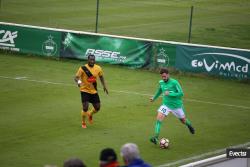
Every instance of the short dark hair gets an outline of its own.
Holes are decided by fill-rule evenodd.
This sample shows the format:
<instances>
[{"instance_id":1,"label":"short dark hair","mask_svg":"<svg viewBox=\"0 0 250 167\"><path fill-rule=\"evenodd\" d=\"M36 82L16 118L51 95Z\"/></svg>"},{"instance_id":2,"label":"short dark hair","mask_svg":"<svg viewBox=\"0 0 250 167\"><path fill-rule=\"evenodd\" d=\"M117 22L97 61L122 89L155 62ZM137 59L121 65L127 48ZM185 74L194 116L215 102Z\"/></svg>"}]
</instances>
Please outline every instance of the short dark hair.
<instances>
[{"instance_id":1,"label":"short dark hair","mask_svg":"<svg viewBox=\"0 0 250 167\"><path fill-rule=\"evenodd\" d=\"M83 162L83 161L77 158L73 158L66 160L64 163L64 167L86 167L86 166Z\"/></svg>"},{"instance_id":2,"label":"short dark hair","mask_svg":"<svg viewBox=\"0 0 250 167\"><path fill-rule=\"evenodd\" d=\"M160 74L167 73L165 74L169 74L169 72L167 68L161 68L160 70Z\"/></svg>"},{"instance_id":3,"label":"short dark hair","mask_svg":"<svg viewBox=\"0 0 250 167\"><path fill-rule=\"evenodd\" d=\"M88 59L91 57L95 57L95 55L93 54L88 54Z\"/></svg>"},{"instance_id":4,"label":"short dark hair","mask_svg":"<svg viewBox=\"0 0 250 167\"><path fill-rule=\"evenodd\" d=\"M117 160L117 156L115 152L112 148L106 148L102 150L100 154L100 161L104 162L108 162L106 163L111 162L112 162Z\"/></svg>"}]
</instances>

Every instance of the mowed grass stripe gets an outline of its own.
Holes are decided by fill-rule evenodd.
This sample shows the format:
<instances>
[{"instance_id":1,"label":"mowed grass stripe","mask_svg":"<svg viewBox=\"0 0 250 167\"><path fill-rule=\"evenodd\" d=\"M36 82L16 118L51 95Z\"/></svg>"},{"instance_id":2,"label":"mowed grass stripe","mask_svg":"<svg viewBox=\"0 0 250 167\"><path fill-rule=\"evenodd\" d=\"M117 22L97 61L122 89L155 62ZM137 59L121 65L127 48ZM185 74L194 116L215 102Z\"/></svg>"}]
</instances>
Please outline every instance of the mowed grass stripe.
<instances>
[{"instance_id":1,"label":"mowed grass stripe","mask_svg":"<svg viewBox=\"0 0 250 167\"><path fill-rule=\"evenodd\" d=\"M70 84L59 82L50 81L40 80L27 79L26 77L14 77L16 78L4 76L0 76L0 78L16 80L20 80L32 82L36 82L46 84L64 85L65 86L77 86L74 84ZM209 101L205 101L194 99L189 99L185 98L184 100L196 103L204 103L214 105L219 105L228 107L232 107L246 109L250 109L250 107L246 106L240 106L232 104L226 104L213 102ZM150 97L154 95L150 94L146 94L138 92L125 90L112 90L112 89L108 91L119 93L135 95L144 96L148 96Z\"/></svg>"}]
</instances>

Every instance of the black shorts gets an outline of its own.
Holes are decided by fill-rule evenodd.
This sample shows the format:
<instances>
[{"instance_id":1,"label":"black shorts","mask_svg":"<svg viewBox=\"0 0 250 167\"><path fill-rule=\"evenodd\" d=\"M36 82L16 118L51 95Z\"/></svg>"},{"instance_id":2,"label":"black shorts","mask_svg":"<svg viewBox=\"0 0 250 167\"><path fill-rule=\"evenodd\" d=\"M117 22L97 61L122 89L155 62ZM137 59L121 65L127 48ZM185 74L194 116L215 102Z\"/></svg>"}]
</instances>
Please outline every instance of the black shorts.
<instances>
[{"instance_id":1,"label":"black shorts","mask_svg":"<svg viewBox=\"0 0 250 167\"><path fill-rule=\"evenodd\" d=\"M94 94L87 93L85 92L81 92L81 97L82 103L87 102L89 102L93 104L100 103L100 99L98 93Z\"/></svg>"}]
</instances>

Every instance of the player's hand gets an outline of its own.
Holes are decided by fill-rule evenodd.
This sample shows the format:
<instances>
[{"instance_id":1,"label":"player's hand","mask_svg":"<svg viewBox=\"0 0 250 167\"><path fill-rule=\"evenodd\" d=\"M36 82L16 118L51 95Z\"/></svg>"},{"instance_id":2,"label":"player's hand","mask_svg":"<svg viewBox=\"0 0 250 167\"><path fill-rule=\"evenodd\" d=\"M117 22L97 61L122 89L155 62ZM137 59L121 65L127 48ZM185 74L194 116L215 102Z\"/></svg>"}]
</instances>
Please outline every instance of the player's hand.
<instances>
[{"instance_id":1,"label":"player's hand","mask_svg":"<svg viewBox=\"0 0 250 167\"><path fill-rule=\"evenodd\" d=\"M170 92L169 91L165 91L165 95L168 96Z\"/></svg>"},{"instance_id":2,"label":"player's hand","mask_svg":"<svg viewBox=\"0 0 250 167\"><path fill-rule=\"evenodd\" d=\"M79 79L77 82L78 87L80 87L82 83L81 79L80 81Z\"/></svg>"},{"instance_id":3,"label":"player's hand","mask_svg":"<svg viewBox=\"0 0 250 167\"><path fill-rule=\"evenodd\" d=\"M106 94L108 95L109 94L107 88L105 86L103 89Z\"/></svg>"},{"instance_id":4,"label":"player's hand","mask_svg":"<svg viewBox=\"0 0 250 167\"><path fill-rule=\"evenodd\" d=\"M153 97L151 97L150 100L150 102L153 102Z\"/></svg>"}]
</instances>

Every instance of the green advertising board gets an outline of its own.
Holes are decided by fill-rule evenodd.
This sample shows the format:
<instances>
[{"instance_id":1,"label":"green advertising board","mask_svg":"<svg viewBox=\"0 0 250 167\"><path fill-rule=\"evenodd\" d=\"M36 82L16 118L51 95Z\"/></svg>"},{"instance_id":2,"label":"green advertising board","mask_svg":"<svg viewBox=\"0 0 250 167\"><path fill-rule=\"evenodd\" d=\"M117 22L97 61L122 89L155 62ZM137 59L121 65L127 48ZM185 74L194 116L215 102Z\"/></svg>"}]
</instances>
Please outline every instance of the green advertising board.
<instances>
[{"instance_id":1,"label":"green advertising board","mask_svg":"<svg viewBox=\"0 0 250 167\"><path fill-rule=\"evenodd\" d=\"M154 42L153 45L153 55L154 59L151 63L151 66L155 67L153 68L169 67L173 67L175 66L176 52L176 45L166 43L158 42Z\"/></svg>"},{"instance_id":2,"label":"green advertising board","mask_svg":"<svg viewBox=\"0 0 250 167\"><path fill-rule=\"evenodd\" d=\"M208 47L187 46L177 45L176 62L176 68L180 70L198 73L204 73L212 75L220 76L225 78L246 79L250 79L250 73L249 69L250 65L250 52L246 51L230 49L224 49Z\"/></svg>"},{"instance_id":3,"label":"green advertising board","mask_svg":"<svg viewBox=\"0 0 250 167\"><path fill-rule=\"evenodd\" d=\"M59 56L60 45L61 39L61 32L57 31L43 29L27 27L0 24L0 49L2 49L14 51L24 53L40 55L45 56Z\"/></svg>"},{"instance_id":4,"label":"green advertising board","mask_svg":"<svg viewBox=\"0 0 250 167\"><path fill-rule=\"evenodd\" d=\"M151 42L142 41L129 39L119 38L104 36L97 36L85 34L81 34L71 33L68 32L63 34L62 41L62 48L60 53L61 57L82 59L86 61L88 54L94 54L97 62L104 62L112 64L116 64L125 65L134 68L139 68L144 67L149 65L151 61L151 57L152 46Z\"/></svg>"},{"instance_id":5,"label":"green advertising board","mask_svg":"<svg viewBox=\"0 0 250 167\"><path fill-rule=\"evenodd\" d=\"M118 64L128 66L134 68L155 68L173 66L175 65L175 59L176 49L175 45L168 44L159 42L155 43L150 41L146 41L133 39L121 38L106 36L91 35L87 34L82 34L72 33L68 32L63 34L61 47L62 45L61 54L60 52L61 57L81 59L86 60L88 54L94 54L96 57L96 61L100 62L104 62L112 64Z\"/></svg>"},{"instance_id":6,"label":"green advertising board","mask_svg":"<svg viewBox=\"0 0 250 167\"><path fill-rule=\"evenodd\" d=\"M65 31L43 27L39 27L0 22L0 49L10 50L22 53L32 54L36 55L71 58L86 60L88 54L95 54L97 62L103 62L111 64L117 64L127 66L133 68L142 68L155 69L163 67L172 67L182 71L197 73L204 73L228 78L245 79L250 79L250 74L249 70L250 62L250 51L241 49L225 48L209 46L191 45L179 44L162 41L152 41L144 39L112 36L108 35L92 34L80 32Z\"/></svg>"}]
</instances>

